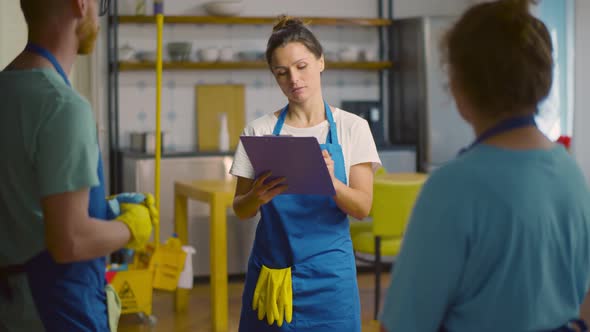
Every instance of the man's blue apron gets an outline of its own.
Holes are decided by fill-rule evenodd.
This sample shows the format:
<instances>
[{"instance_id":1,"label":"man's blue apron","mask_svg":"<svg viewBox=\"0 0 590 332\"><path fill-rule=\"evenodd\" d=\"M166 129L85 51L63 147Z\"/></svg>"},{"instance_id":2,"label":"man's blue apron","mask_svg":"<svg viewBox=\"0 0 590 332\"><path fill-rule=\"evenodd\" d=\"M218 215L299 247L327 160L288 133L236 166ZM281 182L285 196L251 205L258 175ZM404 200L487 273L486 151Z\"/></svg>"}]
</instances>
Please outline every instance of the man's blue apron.
<instances>
[{"instance_id":1,"label":"man's blue apron","mask_svg":"<svg viewBox=\"0 0 590 332\"><path fill-rule=\"evenodd\" d=\"M105 285L105 257L87 261L67 264L59 264L55 262L47 250L45 250L24 264L24 268L37 311L47 332L64 332L109 331L106 302ZM107 202L105 196L102 159L99 152L97 171L100 184L91 188L89 196L89 215L94 218L107 220ZM32 44L27 44L27 51L35 53L50 61L69 87L71 85L63 69L51 53L42 47Z\"/></svg>"},{"instance_id":2,"label":"man's blue apron","mask_svg":"<svg viewBox=\"0 0 590 332\"><path fill-rule=\"evenodd\" d=\"M360 332L360 304L356 274L356 269L349 229L348 217L336 204L332 197L309 195L280 195L261 207L261 219L258 224L255 241L249 261L242 306L239 332L289 331L330 332L336 331ZM251 309L253 294L262 264L274 269L292 267L293 289L293 318L291 323L284 322L280 329L276 324L269 326L265 319L261 321L257 319L257 313ZM330 153L335 165L335 175L342 183L347 183L344 159L342 149L338 142L337 129L329 106L325 103L325 111L330 127L326 142L320 147ZM288 109L288 105L282 110L272 135L279 135L283 126Z\"/></svg>"}]
</instances>

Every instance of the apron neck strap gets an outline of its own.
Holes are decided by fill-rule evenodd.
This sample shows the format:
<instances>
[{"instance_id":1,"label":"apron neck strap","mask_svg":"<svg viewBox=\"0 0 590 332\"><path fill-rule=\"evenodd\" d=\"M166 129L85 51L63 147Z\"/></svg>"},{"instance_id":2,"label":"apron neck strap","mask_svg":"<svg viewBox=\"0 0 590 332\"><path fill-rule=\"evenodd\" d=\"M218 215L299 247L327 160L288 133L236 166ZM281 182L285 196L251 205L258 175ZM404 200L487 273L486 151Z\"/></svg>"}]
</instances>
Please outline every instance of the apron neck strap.
<instances>
[{"instance_id":1,"label":"apron neck strap","mask_svg":"<svg viewBox=\"0 0 590 332\"><path fill-rule=\"evenodd\" d=\"M48 50L39 45L32 43L27 43L25 50L29 52L34 53L46 59L50 62L61 77L68 86L72 86L63 68L53 54Z\"/></svg>"},{"instance_id":2,"label":"apron neck strap","mask_svg":"<svg viewBox=\"0 0 590 332\"><path fill-rule=\"evenodd\" d=\"M327 139L327 143L333 143L333 144L338 142L337 134L337 130L330 107L327 102L324 101L324 106L326 117L330 127ZM284 124L289 107L288 103L281 111L274 129L273 131L273 135L277 136L281 134L280 133Z\"/></svg>"}]
</instances>

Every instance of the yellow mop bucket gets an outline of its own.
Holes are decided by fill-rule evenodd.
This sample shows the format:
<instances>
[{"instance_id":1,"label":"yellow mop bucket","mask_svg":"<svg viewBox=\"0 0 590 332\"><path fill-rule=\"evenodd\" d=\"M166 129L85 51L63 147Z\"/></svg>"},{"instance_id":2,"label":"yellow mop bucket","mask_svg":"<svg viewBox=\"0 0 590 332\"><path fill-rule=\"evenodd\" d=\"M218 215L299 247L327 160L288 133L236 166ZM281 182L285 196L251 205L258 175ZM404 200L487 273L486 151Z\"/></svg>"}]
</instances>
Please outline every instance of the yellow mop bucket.
<instances>
[{"instance_id":1,"label":"yellow mop bucket","mask_svg":"<svg viewBox=\"0 0 590 332\"><path fill-rule=\"evenodd\" d=\"M155 250L150 263L150 270L153 270L153 288L168 291L174 291L177 287L178 282L181 272L183 271L186 257L186 252L182 248L180 240L174 237L167 240L165 244L158 246Z\"/></svg>"},{"instance_id":2,"label":"yellow mop bucket","mask_svg":"<svg viewBox=\"0 0 590 332\"><path fill-rule=\"evenodd\" d=\"M121 301L121 314L142 313L148 316L152 314L152 286L153 274L151 270L147 269L137 270L117 271L111 282L111 284L115 289Z\"/></svg>"}]
</instances>

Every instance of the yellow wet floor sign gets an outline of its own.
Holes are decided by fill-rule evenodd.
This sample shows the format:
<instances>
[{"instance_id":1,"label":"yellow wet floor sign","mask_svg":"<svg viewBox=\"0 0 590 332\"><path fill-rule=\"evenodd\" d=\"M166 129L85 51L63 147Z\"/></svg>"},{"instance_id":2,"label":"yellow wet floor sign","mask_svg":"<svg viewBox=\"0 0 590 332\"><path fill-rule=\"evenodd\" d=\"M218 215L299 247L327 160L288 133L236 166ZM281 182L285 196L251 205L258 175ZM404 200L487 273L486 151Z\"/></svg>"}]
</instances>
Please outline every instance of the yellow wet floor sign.
<instances>
[{"instance_id":1,"label":"yellow wet floor sign","mask_svg":"<svg viewBox=\"0 0 590 332\"><path fill-rule=\"evenodd\" d=\"M121 302L122 312L124 314L142 312L147 315L151 315L152 307L152 287L153 271L148 269L143 270L131 270L118 272L111 282L112 285L116 290Z\"/></svg>"},{"instance_id":2,"label":"yellow wet floor sign","mask_svg":"<svg viewBox=\"0 0 590 332\"><path fill-rule=\"evenodd\" d=\"M124 310L133 310L138 307L138 305L136 297L128 281L124 281L123 285L118 293L121 300L122 308Z\"/></svg>"}]
</instances>

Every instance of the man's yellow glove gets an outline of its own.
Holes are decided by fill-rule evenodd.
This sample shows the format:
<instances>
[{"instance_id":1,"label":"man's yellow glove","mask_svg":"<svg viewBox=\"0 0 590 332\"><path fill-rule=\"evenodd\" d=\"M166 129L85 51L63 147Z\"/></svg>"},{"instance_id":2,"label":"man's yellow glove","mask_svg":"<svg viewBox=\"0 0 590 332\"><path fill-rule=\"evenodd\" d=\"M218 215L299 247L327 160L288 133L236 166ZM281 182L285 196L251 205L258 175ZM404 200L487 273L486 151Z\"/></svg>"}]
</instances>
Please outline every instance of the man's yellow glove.
<instances>
[{"instance_id":1,"label":"man's yellow glove","mask_svg":"<svg viewBox=\"0 0 590 332\"><path fill-rule=\"evenodd\" d=\"M268 324L271 325L276 321L280 328L285 320L289 324L292 320L292 283L291 268L277 269L271 269L263 265L261 269L254 293L252 306L254 310L258 312L258 319L261 320L266 316Z\"/></svg>"},{"instance_id":2,"label":"man's yellow glove","mask_svg":"<svg viewBox=\"0 0 590 332\"><path fill-rule=\"evenodd\" d=\"M144 194L138 193L124 193L109 198L109 206L115 215L119 215L115 219L127 225L131 233L132 237L127 247L133 249L143 249L150 239L153 227L159 223L159 214L155 206L155 200L152 195L148 193Z\"/></svg>"}]
</instances>

